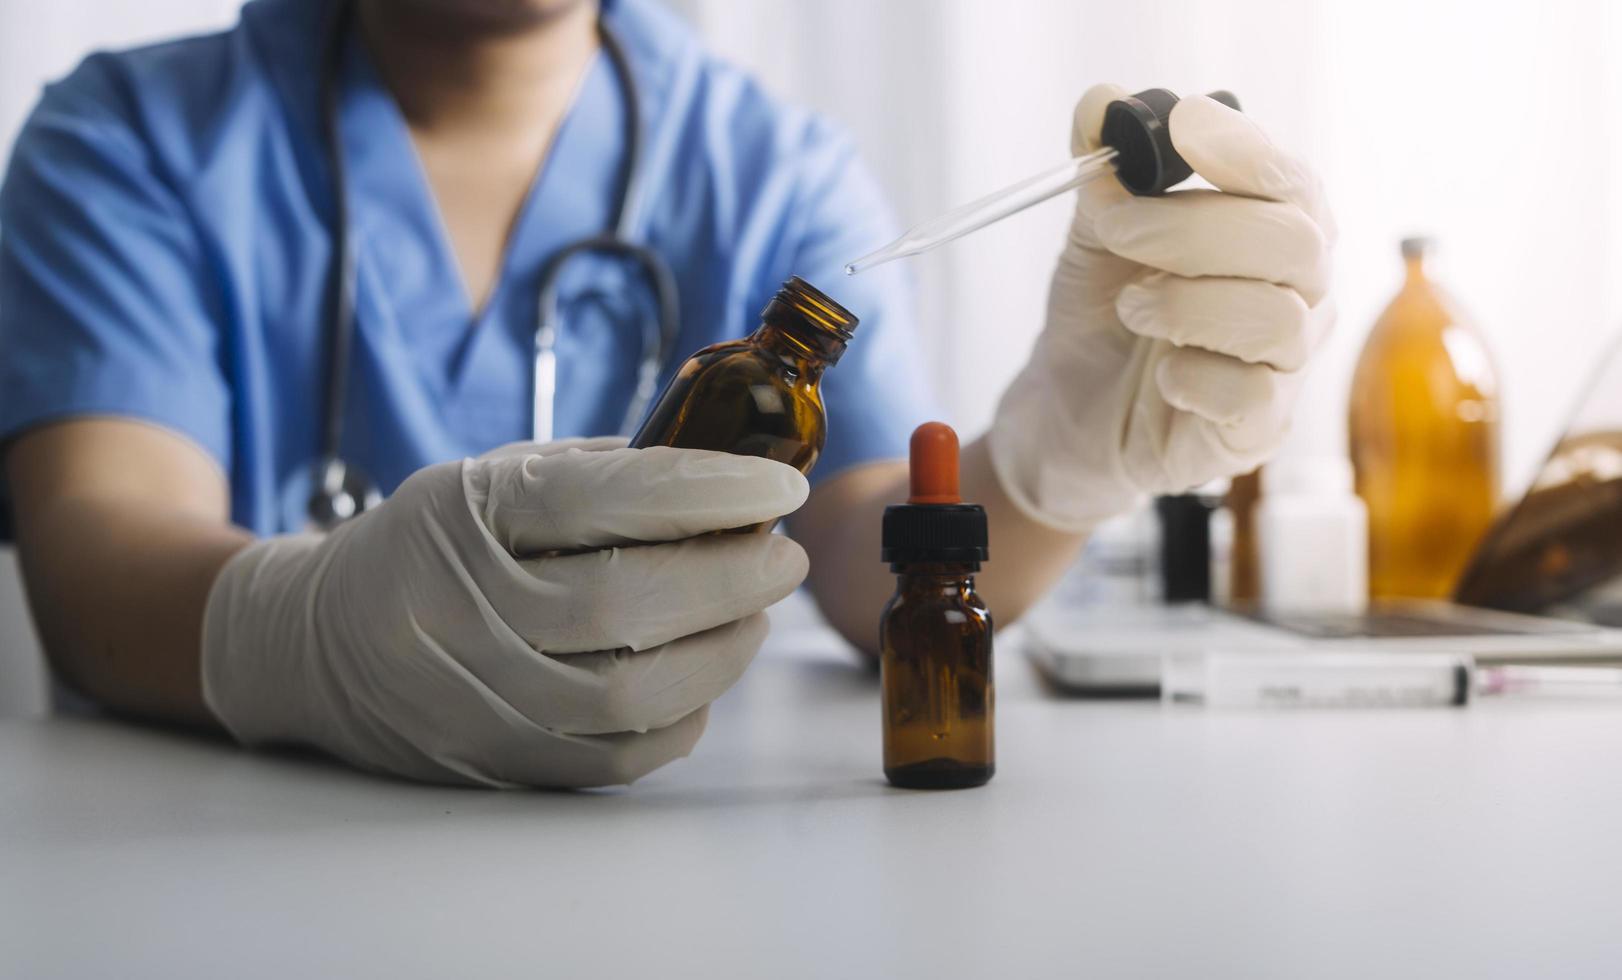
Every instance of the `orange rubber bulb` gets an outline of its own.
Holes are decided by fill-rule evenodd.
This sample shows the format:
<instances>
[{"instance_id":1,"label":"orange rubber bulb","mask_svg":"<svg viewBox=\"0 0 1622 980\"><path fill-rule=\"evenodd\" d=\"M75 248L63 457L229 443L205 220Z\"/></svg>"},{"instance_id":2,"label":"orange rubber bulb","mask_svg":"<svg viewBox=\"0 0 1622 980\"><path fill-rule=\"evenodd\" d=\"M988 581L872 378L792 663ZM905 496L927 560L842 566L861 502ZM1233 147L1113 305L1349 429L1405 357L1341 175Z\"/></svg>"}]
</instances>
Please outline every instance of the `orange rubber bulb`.
<instances>
[{"instance_id":1,"label":"orange rubber bulb","mask_svg":"<svg viewBox=\"0 0 1622 980\"><path fill-rule=\"evenodd\" d=\"M959 442L955 431L944 423L931 421L918 426L911 437L909 454L910 486L909 504L941 505L961 503L959 487Z\"/></svg>"}]
</instances>

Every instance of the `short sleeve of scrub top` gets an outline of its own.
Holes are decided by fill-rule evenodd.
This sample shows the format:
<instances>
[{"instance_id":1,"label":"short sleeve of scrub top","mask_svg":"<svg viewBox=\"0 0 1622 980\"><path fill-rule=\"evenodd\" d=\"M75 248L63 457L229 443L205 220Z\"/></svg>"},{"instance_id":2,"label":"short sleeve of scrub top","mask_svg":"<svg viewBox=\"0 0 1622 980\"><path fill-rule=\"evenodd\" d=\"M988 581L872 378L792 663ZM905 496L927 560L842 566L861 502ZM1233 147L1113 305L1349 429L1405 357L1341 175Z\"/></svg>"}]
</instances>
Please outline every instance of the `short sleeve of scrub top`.
<instances>
[{"instance_id":1,"label":"short sleeve of scrub top","mask_svg":"<svg viewBox=\"0 0 1622 980\"><path fill-rule=\"evenodd\" d=\"M319 110L326 0L253 0L230 31L127 52L95 55L45 93L17 140L0 197L0 441L57 418L109 415L147 421L183 435L211 455L229 476L233 521L263 535L300 529L319 440L326 294L331 274L331 157ZM815 115L775 102L744 74L705 53L688 27L652 0L607 0L603 17L627 52L638 88L645 147L633 238L668 261L680 287L681 330L661 384L690 351L752 331L762 306L789 275L799 275L828 292L862 319L848 352L823 380L830 432L813 483L864 463L904 456L908 432L930 414L904 273L890 268L846 279L842 264L895 234L883 196L843 135ZM344 419L343 456L389 491L418 468L529 437L532 353L540 270L561 247L609 227L624 159L625 93L601 55L587 73L510 236L499 282L483 310L471 311L405 123L354 38L343 54L337 119L346 162L357 267L354 349ZM609 259L586 255L559 277L557 438L624 432L648 304L631 301L636 283Z\"/></svg>"},{"instance_id":2,"label":"short sleeve of scrub top","mask_svg":"<svg viewBox=\"0 0 1622 980\"><path fill-rule=\"evenodd\" d=\"M201 249L183 204L154 169L151 154L127 123L108 108L113 92L102 62L90 61L75 76L75 84L50 87L18 138L0 197L0 439L7 439L37 424L72 416L119 416L151 422L188 437L225 466L229 466L228 393L219 364L221 340L218 311L210 308Z\"/></svg>"}]
</instances>

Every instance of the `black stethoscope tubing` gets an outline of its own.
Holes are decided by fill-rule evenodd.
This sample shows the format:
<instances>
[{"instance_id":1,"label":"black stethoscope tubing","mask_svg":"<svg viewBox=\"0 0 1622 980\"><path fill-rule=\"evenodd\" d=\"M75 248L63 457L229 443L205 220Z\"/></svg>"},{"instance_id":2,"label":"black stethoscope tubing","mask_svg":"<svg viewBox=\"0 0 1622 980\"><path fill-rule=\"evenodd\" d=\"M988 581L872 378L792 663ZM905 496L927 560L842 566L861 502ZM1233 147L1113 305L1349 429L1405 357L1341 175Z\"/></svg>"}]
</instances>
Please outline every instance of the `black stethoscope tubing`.
<instances>
[{"instance_id":1,"label":"black stethoscope tubing","mask_svg":"<svg viewBox=\"0 0 1622 980\"><path fill-rule=\"evenodd\" d=\"M310 522L328 529L377 503L381 497L372 481L342 457L341 444L355 326L356 263L350 232L347 174L339 129L339 97L344 48L354 0L335 1L326 38L320 89L322 136L326 143L332 200L334 257L326 298L326 343L319 453L314 468L314 486L308 509ZM593 253L631 261L652 288L658 312L654 323L644 327L636 388L629 402L622 431L639 419L652 399L659 372L673 354L679 328L679 298L676 280L669 266L656 252L632 241L635 208L640 195L643 132L638 88L624 49L599 14L597 25L599 41L622 87L626 109L624 127L625 164L611 230L564 245L542 267L538 291L538 319L535 333L536 375L531 385L537 428L544 412L550 429L550 399L555 395L555 366L550 353L558 330L557 289L563 268L576 256ZM537 439L551 439L550 431L531 433ZM543 362L549 365L550 377L541 378Z\"/></svg>"}]
</instances>

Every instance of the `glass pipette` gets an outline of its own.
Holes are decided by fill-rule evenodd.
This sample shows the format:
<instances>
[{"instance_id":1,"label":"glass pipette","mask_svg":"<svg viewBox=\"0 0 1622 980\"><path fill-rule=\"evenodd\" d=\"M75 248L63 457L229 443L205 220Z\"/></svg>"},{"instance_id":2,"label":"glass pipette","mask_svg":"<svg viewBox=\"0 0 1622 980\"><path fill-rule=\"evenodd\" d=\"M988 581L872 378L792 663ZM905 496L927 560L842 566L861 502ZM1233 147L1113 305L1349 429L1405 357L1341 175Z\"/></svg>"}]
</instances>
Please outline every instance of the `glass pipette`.
<instances>
[{"instance_id":1,"label":"glass pipette","mask_svg":"<svg viewBox=\"0 0 1622 980\"><path fill-rule=\"evenodd\" d=\"M1165 89L1151 89L1112 102L1107 109L1102 130L1102 148L1025 179L916 226L888 244L845 265L846 275L853 275L893 260L926 252L1091 181L1102 174L1113 173L1131 193L1142 195L1159 194L1190 176L1192 169L1172 147L1167 120L1179 97ZM1236 96L1220 90L1207 96L1236 110L1240 107Z\"/></svg>"},{"instance_id":2,"label":"glass pipette","mask_svg":"<svg viewBox=\"0 0 1622 980\"><path fill-rule=\"evenodd\" d=\"M1115 147L1105 147L1097 151L1077 157L917 225L887 245L845 265L846 275L853 275L889 261L922 253L964 236L1067 191L1077 188L1102 174L1113 173L1112 163L1117 155Z\"/></svg>"}]
</instances>

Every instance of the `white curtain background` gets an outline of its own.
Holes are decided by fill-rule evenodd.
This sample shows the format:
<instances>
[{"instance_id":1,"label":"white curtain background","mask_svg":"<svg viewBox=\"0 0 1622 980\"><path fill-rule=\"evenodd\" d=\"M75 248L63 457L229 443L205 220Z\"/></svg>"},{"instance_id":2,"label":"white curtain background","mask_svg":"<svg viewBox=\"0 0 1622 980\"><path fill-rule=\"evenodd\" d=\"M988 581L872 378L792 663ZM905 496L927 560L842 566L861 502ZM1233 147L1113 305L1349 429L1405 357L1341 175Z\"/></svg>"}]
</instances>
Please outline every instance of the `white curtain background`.
<instances>
[{"instance_id":1,"label":"white curtain background","mask_svg":"<svg viewBox=\"0 0 1622 980\"><path fill-rule=\"evenodd\" d=\"M1285 452L1342 451L1346 388L1364 334L1399 282L1396 240L1417 231L1440 238L1439 277L1480 322L1495 353L1504 389L1506 493L1517 493L1562 424L1589 364L1622 322L1622 25L1622 12L1605 0L1549 0L1536 4L1377 0L888 0L673 0L719 53L753 71L776 94L831 115L854 133L906 222L920 220L1060 160L1067 152L1070 108L1086 86L1099 81L1193 92L1229 87L1280 143L1316 162L1341 219L1336 271L1341 324L1315 370ZM923 341L950 419L969 435L981 430L1041 323L1048 273L1063 236L1068 208L1054 201L910 264L918 284ZM61 75L91 48L132 44L231 23L237 4L220 0L0 0L0 148L6 148L44 80ZM14 568L0 561L0 715L21 696L36 704L37 671L6 674L25 633Z\"/></svg>"}]
</instances>

